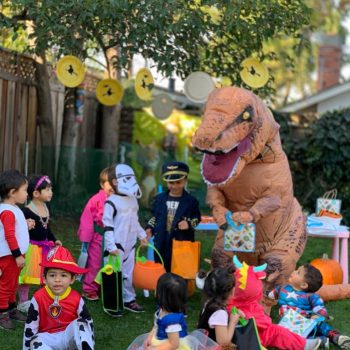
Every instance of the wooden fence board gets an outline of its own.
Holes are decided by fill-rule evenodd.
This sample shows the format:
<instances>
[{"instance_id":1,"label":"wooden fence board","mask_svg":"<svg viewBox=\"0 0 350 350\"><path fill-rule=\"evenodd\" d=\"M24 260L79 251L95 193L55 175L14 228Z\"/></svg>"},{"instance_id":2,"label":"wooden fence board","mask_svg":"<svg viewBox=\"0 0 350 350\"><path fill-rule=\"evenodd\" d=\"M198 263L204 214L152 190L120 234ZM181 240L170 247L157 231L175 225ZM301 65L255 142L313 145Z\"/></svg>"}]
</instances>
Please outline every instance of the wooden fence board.
<instances>
[{"instance_id":1,"label":"wooden fence board","mask_svg":"<svg viewBox=\"0 0 350 350\"><path fill-rule=\"evenodd\" d=\"M37 122L38 105L35 76L35 66L31 58L4 50L0 48L0 172L6 169L15 167L24 172L25 158L25 146L27 141L29 144L29 162L28 167L30 171L40 170L38 161L40 158L40 128ZM95 143L97 102L94 93L97 82L101 78L89 73L86 77L86 87L88 96L86 96L86 109L80 135L83 136L80 140L82 147L94 147ZM56 79L50 79L50 88L52 100L53 120L54 138L52 147L56 147L56 155L58 160L59 148L61 142L64 108L65 90L64 86L60 85Z\"/></svg>"},{"instance_id":2,"label":"wooden fence board","mask_svg":"<svg viewBox=\"0 0 350 350\"><path fill-rule=\"evenodd\" d=\"M6 104L7 100L6 99L3 95L6 88L5 83L4 81L0 79L0 169L3 169L3 162L5 146L4 133L5 135L5 118Z\"/></svg>"},{"instance_id":3,"label":"wooden fence board","mask_svg":"<svg viewBox=\"0 0 350 350\"><path fill-rule=\"evenodd\" d=\"M12 161L13 157L13 152L15 148L13 147L14 139L14 128L15 124L14 117L15 90L15 82L10 81L8 82L7 97L7 105L5 125L5 130L6 130L4 139L5 139L4 155L4 159L3 163L4 169L9 169L13 167Z\"/></svg>"},{"instance_id":4,"label":"wooden fence board","mask_svg":"<svg viewBox=\"0 0 350 350\"><path fill-rule=\"evenodd\" d=\"M25 161L25 150L27 131L26 133L27 123L27 118L28 96L28 86L20 84L17 84L19 91L19 107L17 123L17 132L18 140L17 138L16 161L16 169L24 169Z\"/></svg>"},{"instance_id":5,"label":"wooden fence board","mask_svg":"<svg viewBox=\"0 0 350 350\"><path fill-rule=\"evenodd\" d=\"M37 102L36 97L37 99L36 88L34 87L29 87L28 109L27 134L27 140L31 145L35 145L36 143L36 135L37 115Z\"/></svg>"},{"instance_id":6,"label":"wooden fence board","mask_svg":"<svg viewBox=\"0 0 350 350\"><path fill-rule=\"evenodd\" d=\"M58 92L57 97L57 105L56 118L57 122L56 126L55 137L56 142L55 144L57 148L61 144L62 130L63 122L64 110L64 106L65 92L61 90L61 91Z\"/></svg>"}]
</instances>

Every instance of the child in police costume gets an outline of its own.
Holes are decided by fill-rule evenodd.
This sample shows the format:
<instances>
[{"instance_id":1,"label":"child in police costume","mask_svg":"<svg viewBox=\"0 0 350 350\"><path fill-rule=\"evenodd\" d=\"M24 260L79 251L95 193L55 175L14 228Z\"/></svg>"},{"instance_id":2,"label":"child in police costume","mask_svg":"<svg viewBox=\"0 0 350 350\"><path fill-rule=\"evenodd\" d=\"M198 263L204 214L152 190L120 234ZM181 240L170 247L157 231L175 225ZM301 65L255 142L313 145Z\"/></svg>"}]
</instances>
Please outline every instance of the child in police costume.
<instances>
[{"instance_id":1,"label":"child in police costume","mask_svg":"<svg viewBox=\"0 0 350 350\"><path fill-rule=\"evenodd\" d=\"M168 272L171 268L172 242L173 239L183 241L194 241L194 231L200 220L200 213L198 200L189 194L185 189L189 172L189 168L185 163L174 161L163 165L162 170L162 176L167 185L168 190L157 195L155 198L152 210L153 217L149 220L146 229L147 236L154 235L154 243L163 258L165 267ZM155 260L159 262L159 258L155 256Z\"/></svg>"},{"instance_id":2,"label":"child in police costume","mask_svg":"<svg viewBox=\"0 0 350 350\"><path fill-rule=\"evenodd\" d=\"M77 291L71 289L71 285L75 280L75 275L84 273L88 270L79 267L76 263L69 250L61 246L57 246L50 250L45 261L40 264L44 267L44 278L45 286L34 293L29 309L24 331L23 350L47 350L51 349L68 350L74 349L83 350L90 350L94 349L94 333L92 320L81 296Z\"/></svg>"}]
</instances>

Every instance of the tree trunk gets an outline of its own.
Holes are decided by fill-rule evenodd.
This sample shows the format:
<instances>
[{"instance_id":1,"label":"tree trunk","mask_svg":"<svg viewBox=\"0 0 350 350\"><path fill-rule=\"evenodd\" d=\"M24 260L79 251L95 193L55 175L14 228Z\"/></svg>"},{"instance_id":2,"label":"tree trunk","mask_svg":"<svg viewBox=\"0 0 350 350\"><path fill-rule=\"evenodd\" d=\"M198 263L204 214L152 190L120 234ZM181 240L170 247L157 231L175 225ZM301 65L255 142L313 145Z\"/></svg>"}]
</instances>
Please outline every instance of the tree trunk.
<instances>
[{"instance_id":1,"label":"tree trunk","mask_svg":"<svg viewBox=\"0 0 350 350\"><path fill-rule=\"evenodd\" d=\"M73 193L68 193L67 188L74 188L76 185L75 181L76 169L76 162L77 148L80 124L75 121L75 89L67 88L66 90L64 106L64 113L62 129L61 146L60 151L57 182L58 186L58 194L63 196L62 197L61 203L67 203L73 199L68 197Z\"/></svg>"},{"instance_id":2,"label":"tree trunk","mask_svg":"<svg viewBox=\"0 0 350 350\"><path fill-rule=\"evenodd\" d=\"M65 98L64 115L62 129L62 133L61 144L64 146L69 146L76 147L78 142L78 138L80 123L77 123L75 119L75 89L68 88L66 89Z\"/></svg>"},{"instance_id":3,"label":"tree trunk","mask_svg":"<svg viewBox=\"0 0 350 350\"><path fill-rule=\"evenodd\" d=\"M104 106L103 111L102 137L101 144L101 148L107 151L113 151L117 152L119 143L119 131L120 123L121 107L122 106L119 105L110 107Z\"/></svg>"},{"instance_id":4,"label":"tree trunk","mask_svg":"<svg viewBox=\"0 0 350 350\"><path fill-rule=\"evenodd\" d=\"M119 140L119 135L121 108L120 104L110 107L104 106L103 109L102 135L101 148L107 151L118 152ZM115 69L113 65L113 60L118 54L117 48L110 48L106 53L106 58L108 62L109 77L116 79L120 78L119 74Z\"/></svg>"},{"instance_id":5,"label":"tree trunk","mask_svg":"<svg viewBox=\"0 0 350 350\"><path fill-rule=\"evenodd\" d=\"M51 101L50 84L45 58L39 58L35 61L36 71L36 79L38 84L37 88L38 100L38 115L37 120L39 127L40 139L42 148L41 151L41 168L39 172L50 175L52 178L54 174L55 156L55 147L53 125L53 117Z\"/></svg>"}]
</instances>

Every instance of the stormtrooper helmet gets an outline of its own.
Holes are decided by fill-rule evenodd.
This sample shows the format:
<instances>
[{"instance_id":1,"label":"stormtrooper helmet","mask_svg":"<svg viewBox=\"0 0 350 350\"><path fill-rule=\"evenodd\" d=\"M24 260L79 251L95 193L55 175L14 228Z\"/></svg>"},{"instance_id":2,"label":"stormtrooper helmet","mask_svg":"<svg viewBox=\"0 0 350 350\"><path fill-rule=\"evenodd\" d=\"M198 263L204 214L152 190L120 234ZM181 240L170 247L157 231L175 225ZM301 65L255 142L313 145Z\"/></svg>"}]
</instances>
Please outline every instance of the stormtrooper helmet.
<instances>
[{"instance_id":1,"label":"stormtrooper helmet","mask_svg":"<svg viewBox=\"0 0 350 350\"><path fill-rule=\"evenodd\" d=\"M140 198L142 195L141 189L137 183L134 171L131 167L125 164L118 164L115 169L116 177L118 183L117 188L118 186L118 193L126 195L132 197Z\"/></svg>"}]
</instances>

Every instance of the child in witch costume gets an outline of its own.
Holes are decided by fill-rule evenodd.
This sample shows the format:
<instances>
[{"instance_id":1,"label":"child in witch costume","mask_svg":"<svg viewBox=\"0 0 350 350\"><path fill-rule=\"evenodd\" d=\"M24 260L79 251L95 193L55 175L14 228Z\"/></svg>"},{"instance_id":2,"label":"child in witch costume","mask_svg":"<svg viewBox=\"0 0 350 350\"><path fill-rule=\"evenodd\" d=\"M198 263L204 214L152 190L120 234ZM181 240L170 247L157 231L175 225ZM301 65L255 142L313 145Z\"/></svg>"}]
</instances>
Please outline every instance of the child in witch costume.
<instances>
[{"instance_id":1,"label":"child in witch costume","mask_svg":"<svg viewBox=\"0 0 350 350\"><path fill-rule=\"evenodd\" d=\"M18 291L19 297L19 309L26 312L30 303L28 299L29 285L43 285L43 270L40 264L46 257L48 251L56 245L62 245L61 241L55 237L50 228L50 214L46 203L50 202L53 196L51 179L46 175L34 175L29 178L28 185L28 196L30 200L29 204L22 210L26 219L34 221L34 227L29 230L30 245L26 254L26 262L25 266L22 270L19 279L19 287Z\"/></svg>"},{"instance_id":2,"label":"child in witch costume","mask_svg":"<svg viewBox=\"0 0 350 350\"><path fill-rule=\"evenodd\" d=\"M73 290L70 286L75 281L75 275L84 273L88 270L79 267L76 263L69 250L61 246L58 246L50 250L45 261L41 264L44 268L44 276L45 286L37 291L32 298L24 331L23 350L30 350L34 349L43 350L55 349L64 350L78 349L79 350L89 350L94 349L94 333L92 320L81 296L77 291Z\"/></svg>"},{"instance_id":3,"label":"child in witch costume","mask_svg":"<svg viewBox=\"0 0 350 350\"><path fill-rule=\"evenodd\" d=\"M109 182L115 192L109 196L104 205L103 222L105 234L104 236L105 250L105 255L119 255L122 266L121 267L123 275L123 286L124 308L132 312L144 312L144 310L136 301L136 295L132 283L133 272L135 259L135 244L138 237L142 245L146 246L149 243L146 237L146 233L139 223L138 214L139 207L137 200L142 194L140 189L137 183L133 169L127 165L123 164L118 164L115 168L111 168L109 175ZM119 312L114 313L108 312L104 309L110 316L122 316Z\"/></svg>"},{"instance_id":4,"label":"child in witch costume","mask_svg":"<svg viewBox=\"0 0 350 350\"><path fill-rule=\"evenodd\" d=\"M146 230L148 236L154 235L154 244L163 258L165 269L171 271L172 243L173 239L181 241L194 241L194 236L195 228L198 224L200 220L200 213L198 200L189 194L185 189L189 168L185 163L174 161L163 165L162 170L162 175L167 184L168 191L158 194L155 199L152 209L153 216L148 222ZM155 257L156 262L160 262L158 257Z\"/></svg>"}]
</instances>

